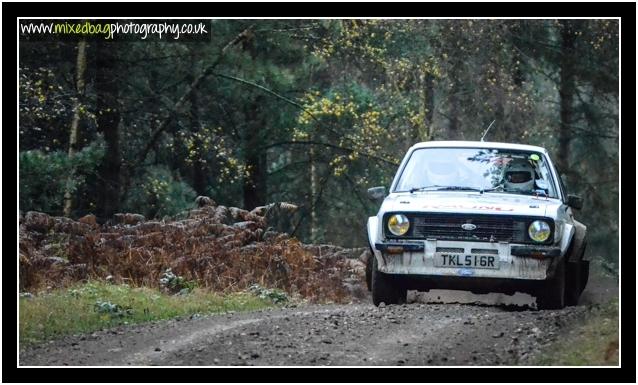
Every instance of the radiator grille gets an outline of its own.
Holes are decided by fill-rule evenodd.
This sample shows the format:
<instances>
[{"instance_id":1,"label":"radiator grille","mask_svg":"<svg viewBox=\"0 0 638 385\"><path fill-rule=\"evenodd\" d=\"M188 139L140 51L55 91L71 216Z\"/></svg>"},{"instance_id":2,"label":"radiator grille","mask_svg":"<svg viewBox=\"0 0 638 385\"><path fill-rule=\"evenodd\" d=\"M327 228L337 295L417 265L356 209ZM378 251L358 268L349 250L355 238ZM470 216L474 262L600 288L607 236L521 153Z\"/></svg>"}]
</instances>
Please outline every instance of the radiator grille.
<instances>
[{"instance_id":1,"label":"radiator grille","mask_svg":"<svg viewBox=\"0 0 638 385\"><path fill-rule=\"evenodd\" d=\"M550 223L552 230L552 235L546 243L550 243L553 238L553 221L547 218L519 216L497 215L463 214L441 213L422 213L417 214L407 214L411 224L407 237L421 239L453 240L487 242L535 243L527 236L527 228L532 221L542 219ZM477 226L472 230L465 230L461 226L465 224L470 224Z\"/></svg>"}]
</instances>

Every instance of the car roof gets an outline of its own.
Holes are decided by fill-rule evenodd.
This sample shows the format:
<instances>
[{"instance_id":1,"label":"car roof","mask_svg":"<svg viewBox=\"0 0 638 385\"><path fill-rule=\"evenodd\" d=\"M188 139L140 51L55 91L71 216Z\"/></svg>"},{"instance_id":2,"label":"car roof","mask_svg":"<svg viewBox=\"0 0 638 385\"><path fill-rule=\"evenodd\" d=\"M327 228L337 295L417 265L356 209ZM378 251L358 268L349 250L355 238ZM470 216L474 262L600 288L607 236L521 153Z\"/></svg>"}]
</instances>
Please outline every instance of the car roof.
<instances>
[{"instance_id":1,"label":"car roof","mask_svg":"<svg viewBox=\"0 0 638 385\"><path fill-rule=\"evenodd\" d=\"M423 142L417 143L412 146L412 149L427 148L448 148L452 147L461 148L465 148L469 147L474 148L494 148L501 149L520 150L547 153L546 149L542 147L529 145L509 143L493 142L469 141L431 141L427 142Z\"/></svg>"}]
</instances>

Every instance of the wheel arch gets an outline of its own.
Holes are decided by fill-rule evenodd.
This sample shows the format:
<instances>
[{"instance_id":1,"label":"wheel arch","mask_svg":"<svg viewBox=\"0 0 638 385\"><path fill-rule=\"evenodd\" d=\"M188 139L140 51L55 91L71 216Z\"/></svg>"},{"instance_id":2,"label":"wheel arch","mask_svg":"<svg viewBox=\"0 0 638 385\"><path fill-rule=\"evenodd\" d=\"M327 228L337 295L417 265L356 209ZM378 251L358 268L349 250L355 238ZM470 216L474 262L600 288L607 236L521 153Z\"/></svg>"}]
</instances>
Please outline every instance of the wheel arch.
<instances>
[{"instance_id":1,"label":"wheel arch","mask_svg":"<svg viewBox=\"0 0 638 385\"><path fill-rule=\"evenodd\" d=\"M367 226L368 240L368 244L373 257L377 260L377 262L380 266L384 266L385 262L380 251L375 248L375 244L379 242L379 235L380 231L379 224L379 220L377 216L368 218Z\"/></svg>"},{"instance_id":2,"label":"wheel arch","mask_svg":"<svg viewBox=\"0 0 638 385\"><path fill-rule=\"evenodd\" d=\"M574 233L566 253L566 257L568 262L577 262L583 257L585 249L587 245L587 226L580 222L574 220Z\"/></svg>"}]
</instances>

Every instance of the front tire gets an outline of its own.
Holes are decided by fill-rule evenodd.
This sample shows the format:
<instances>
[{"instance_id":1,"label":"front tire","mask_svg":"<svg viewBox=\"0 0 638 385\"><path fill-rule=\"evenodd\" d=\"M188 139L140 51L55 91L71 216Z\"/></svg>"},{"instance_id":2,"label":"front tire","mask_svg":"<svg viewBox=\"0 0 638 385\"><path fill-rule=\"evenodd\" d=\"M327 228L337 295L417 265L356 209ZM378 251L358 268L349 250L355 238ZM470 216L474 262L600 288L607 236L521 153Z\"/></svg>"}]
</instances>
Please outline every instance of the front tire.
<instances>
[{"instance_id":1,"label":"front tire","mask_svg":"<svg viewBox=\"0 0 638 385\"><path fill-rule=\"evenodd\" d=\"M580 289L581 285L580 281L581 271L581 266L580 262L571 262L567 264L566 273L565 306L576 306L581 293Z\"/></svg>"},{"instance_id":2,"label":"front tire","mask_svg":"<svg viewBox=\"0 0 638 385\"><path fill-rule=\"evenodd\" d=\"M375 258L374 254L371 250L366 261L365 277L366 281L367 290L370 291L372 290L372 277L373 261Z\"/></svg>"},{"instance_id":3,"label":"front tire","mask_svg":"<svg viewBox=\"0 0 638 385\"><path fill-rule=\"evenodd\" d=\"M378 269L378 263L376 258L373 254L372 272L371 276L372 296L373 304L378 307L382 301L385 305L394 304L401 304L406 303L407 295L407 289L400 287L390 275L382 273Z\"/></svg>"},{"instance_id":4,"label":"front tire","mask_svg":"<svg viewBox=\"0 0 638 385\"><path fill-rule=\"evenodd\" d=\"M538 310L550 310L561 309L565 307L565 270L566 264L565 260L561 260L556 268L556 270L553 277L547 280L541 288L537 291L536 300Z\"/></svg>"}]
</instances>

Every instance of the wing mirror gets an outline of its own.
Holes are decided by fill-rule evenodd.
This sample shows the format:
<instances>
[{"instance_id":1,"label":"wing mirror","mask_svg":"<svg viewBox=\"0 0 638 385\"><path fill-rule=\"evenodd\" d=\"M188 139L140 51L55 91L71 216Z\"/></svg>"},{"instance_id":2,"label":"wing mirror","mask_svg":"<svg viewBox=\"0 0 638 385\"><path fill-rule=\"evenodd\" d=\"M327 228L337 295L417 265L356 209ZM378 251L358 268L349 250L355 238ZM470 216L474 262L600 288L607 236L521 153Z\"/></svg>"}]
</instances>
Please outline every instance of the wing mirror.
<instances>
[{"instance_id":1,"label":"wing mirror","mask_svg":"<svg viewBox=\"0 0 638 385\"><path fill-rule=\"evenodd\" d=\"M575 209L582 209L583 204L583 200L580 196L571 194L568 194L567 201L567 205Z\"/></svg>"},{"instance_id":2,"label":"wing mirror","mask_svg":"<svg viewBox=\"0 0 638 385\"><path fill-rule=\"evenodd\" d=\"M368 189L367 192L370 199L375 201L384 199L386 195L386 190L384 186L381 186L377 187L373 187Z\"/></svg>"}]
</instances>

